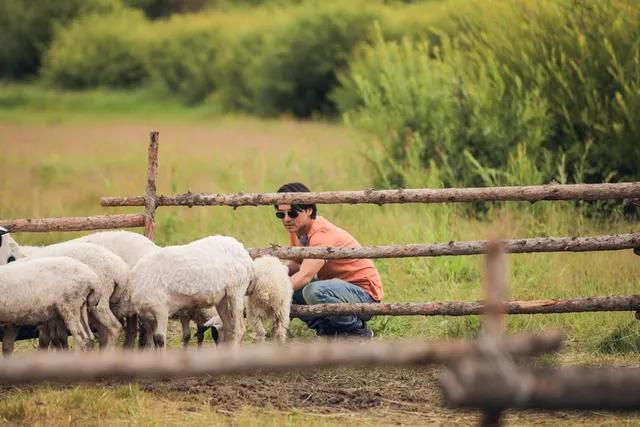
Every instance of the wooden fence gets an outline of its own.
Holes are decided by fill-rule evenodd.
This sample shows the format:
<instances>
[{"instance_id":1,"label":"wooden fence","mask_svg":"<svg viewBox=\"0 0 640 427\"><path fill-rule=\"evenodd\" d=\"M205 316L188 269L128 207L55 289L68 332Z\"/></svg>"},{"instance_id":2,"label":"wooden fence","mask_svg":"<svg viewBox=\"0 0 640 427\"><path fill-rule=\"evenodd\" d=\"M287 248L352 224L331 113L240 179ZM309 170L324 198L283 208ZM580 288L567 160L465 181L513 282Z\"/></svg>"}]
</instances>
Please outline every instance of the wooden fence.
<instances>
[{"instance_id":1,"label":"wooden fence","mask_svg":"<svg viewBox=\"0 0 640 427\"><path fill-rule=\"evenodd\" d=\"M636 370L588 369L565 368L541 370L520 368L514 358L529 357L558 350L564 338L559 331L508 336L505 329L505 314L561 313L591 311L640 311L640 295L528 301L508 301L506 257L508 253L575 252L636 249L640 247L640 233L604 236L457 242L352 248L249 248L252 257L272 254L282 259L299 258L377 258L433 256L482 255L486 258L483 285L484 300L475 302L438 302L395 304L330 304L319 306L292 306L292 316L344 314L393 315L481 315L483 326L481 335L473 340L394 343L304 343L276 346L271 344L201 351L133 352L103 352L83 354L33 354L5 359L0 364L0 382L15 384L46 381L80 382L100 379L159 378L177 378L203 374L216 375L344 366L427 364L445 365L440 381L447 406L454 408L477 408L483 411L482 425L498 425L505 409L585 409L640 410L640 376ZM450 189L432 189L298 193L156 195L159 133L150 132L148 172L145 196L129 197L102 197L101 206L145 206L144 214L122 214L87 217L24 219L0 221L1 225L13 232L69 231L143 227L145 236L153 240L155 233L155 210L161 206L251 206L300 203L335 204L441 203L483 201L598 200L640 198L640 183L599 184Z\"/></svg>"},{"instance_id":2,"label":"wooden fence","mask_svg":"<svg viewBox=\"0 0 640 427\"><path fill-rule=\"evenodd\" d=\"M302 203L331 204L370 204L445 203L481 201L526 201L530 202L567 200L618 200L627 199L634 203L640 200L640 182L623 183L522 186L483 188L416 189L315 192L305 193L197 194L189 192L175 195L158 195L156 186L158 166L159 132L149 132L148 165L145 196L115 197L101 197L102 207L135 206L144 207L144 213L102 215L83 217L2 220L0 224L13 232L77 231L144 227L144 235L153 240L155 236L155 211L162 206L226 206L233 207ZM283 259L317 258L328 259L361 258L392 258L479 255L484 254L487 240L381 246L364 246L356 248L314 247L285 248L274 245L268 248L248 248L252 257L270 254ZM640 256L640 232L624 234L581 237L563 237L529 238L505 240L505 252L513 254L555 252L575 252L632 250ZM482 302L426 302L403 304L342 304L318 307L292 306L292 317L324 313L387 315L437 315L460 316L478 314L482 306ZM592 296L581 298L535 301L509 301L508 314L568 313L595 311L634 311L640 314L639 295L622 295L607 297Z\"/></svg>"}]
</instances>

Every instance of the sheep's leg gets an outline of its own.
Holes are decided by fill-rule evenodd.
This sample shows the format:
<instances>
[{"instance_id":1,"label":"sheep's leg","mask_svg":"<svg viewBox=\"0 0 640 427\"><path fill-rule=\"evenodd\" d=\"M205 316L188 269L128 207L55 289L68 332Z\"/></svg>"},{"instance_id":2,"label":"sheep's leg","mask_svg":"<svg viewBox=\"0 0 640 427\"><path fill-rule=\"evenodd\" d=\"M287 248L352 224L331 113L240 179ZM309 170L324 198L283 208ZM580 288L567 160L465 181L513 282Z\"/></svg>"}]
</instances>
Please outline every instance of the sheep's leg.
<instances>
[{"instance_id":1,"label":"sheep's leg","mask_svg":"<svg viewBox=\"0 0 640 427\"><path fill-rule=\"evenodd\" d=\"M150 329L147 322L141 319L140 318L138 327L139 327L138 343L138 347L141 348L146 348L148 343L147 336L147 331L150 330Z\"/></svg>"},{"instance_id":2,"label":"sheep's leg","mask_svg":"<svg viewBox=\"0 0 640 427\"><path fill-rule=\"evenodd\" d=\"M168 311L163 308L161 309L156 309L154 314L156 323L154 331L153 339L156 349L162 350L166 350L166 338L169 316Z\"/></svg>"},{"instance_id":3,"label":"sheep's leg","mask_svg":"<svg viewBox=\"0 0 640 427\"><path fill-rule=\"evenodd\" d=\"M190 323L190 319L189 317L185 315L185 316L180 318L181 323L182 327L182 333L183 349L187 349L189 345L191 337Z\"/></svg>"},{"instance_id":4,"label":"sheep's leg","mask_svg":"<svg viewBox=\"0 0 640 427\"><path fill-rule=\"evenodd\" d=\"M232 340L232 330L233 332L232 324L233 318L232 320L231 314L227 305L227 296L224 296L216 307L219 316L222 322L223 336L222 342L227 343Z\"/></svg>"},{"instance_id":5,"label":"sheep's leg","mask_svg":"<svg viewBox=\"0 0 640 427\"><path fill-rule=\"evenodd\" d=\"M13 325L6 325L3 330L2 353L4 357L10 357L14 350L14 346L18 333L18 327Z\"/></svg>"},{"instance_id":6,"label":"sheep's leg","mask_svg":"<svg viewBox=\"0 0 640 427\"><path fill-rule=\"evenodd\" d=\"M136 335L137 331L138 318L137 314L132 316L127 316L125 322L125 337L123 345L123 349L133 349L135 342Z\"/></svg>"},{"instance_id":7,"label":"sheep's leg","mask_svg":"<svg viewBox=\"0 0 640 427\"><path fill-rule=\"evenodd\" d=\"M283 317L282 313L280 313L275 315L273 321L271 330L272 340L280 345L285 344L289 319Z\"/></svg>"},{"instance_id":8,"label":"sheep's leg","mask_svg":"<svg viewBox=\"0 0 640 427\"><path fill-rule=\"evenodd\" d=\"M93 346L94 336L89 324L88 313L88 304L86 300L82 305L80 313L80 325L82 329L83 333L83 338L87 339L87 346L92 349ZM67 327L73 336L73 333L69 327L69 324L65 321Z\"/></svg>"},{"instance_id":9,"label":"sheep's leg","mask_svg":"<svg viewBox=\"0 0 640 427\"><path fill-rule=\"evenodd\" d=\"M52 343L52 336L55 332L52 327L51 328L48 321L44 324L36 326L39 332L39 351L47 351Z\"/></svg>"},{"instance_id":10,"label":"sheep's leg","mask_svg":"<svg viewBox=\"0 0 640 427\"><path fill-rule=\"evenodd\" d=\"M68 345L68 340L69 332L66 327L64 323L60 320L56 320L53 328L54 334L52 338L54 347L58 350L68 350L69 346Z\"/></svg>"},{"instance_id":11,"label":"sheep's leg","mask_svg":"<svg viewBox=\"0 0 640 427\"><path fill-rule=\"evenodd\" d=\"M243 341L245 330L245 323L243 314L244 306L244 302L243 295L230 295L230 309L232 317L233 323L233 329L234 333L233 342L234 347L239 346Z\"/></svg>"},{"instance_id":12,"label":"sheep's leg","mask_svg":"<svg viewBox=\"0 0 640 427\"><path fill-rule=\"evenodd\" d=\"M111 311L108 305L108 301L105 299L101 299L99 303L92 309L93 316L97 322L100 338L100 348L105 349L109 348L110 349L115 348L118 336L121 330L121 326L119 321Z\"/></svg>"},{"instance_id":13,"label":"sheep's leg","mask_svg":"<svg viewBox=\"0 0 640 427\"><path fill-rule=\"evenodd\" d=\"M197 329L195 335L197 337L197 341L198 349L202 348L204 339L205 332L210 328L202 324L197 324ZM215 341L217 345L217 337L214 337L213 328L215 327L212 327L212 336L214 339L214 343Z\"/></svg>"},{"instance_id":14,"label":"sheep's leg","mask_svg":"<svg viewBox=\"0 0 640 427\"><path fill-rule=\"evenodd\" d=\"M247 305L247 317L252 329L253 334L252 338L254 338L257 342L262 343L265 341L266 333L264 326L264 317L262 311L258 312L259 310L254 307L252 307L250 301Z\"/></svg>"},{"instance_id":15,"label":"sheep's leg","mask_svg":"<svg viewBox=\"0 0 640 427\"><path fill-rule=\"evenodd\" d=\"M153 348L154 344L152 332L155 330L156 324L155 320L151 319L142 319L141 335L140 340L142 348L149 349Z\"/></svg>"},{"instance_id":16,"label":"sheep's leg","mask_svg":"<svg viewBox=\"0 0 640 427\"><path fill-rule=\"evenodd\" d=\"M76 344L76 351L84 351L88 350L92 340L88 335L82 318L81 309L79 313L74 313L65 308L60 310L60 315L67 328L70 332ZM87 324L87 329L89 329Z\"/></svg>"}]
</instances>

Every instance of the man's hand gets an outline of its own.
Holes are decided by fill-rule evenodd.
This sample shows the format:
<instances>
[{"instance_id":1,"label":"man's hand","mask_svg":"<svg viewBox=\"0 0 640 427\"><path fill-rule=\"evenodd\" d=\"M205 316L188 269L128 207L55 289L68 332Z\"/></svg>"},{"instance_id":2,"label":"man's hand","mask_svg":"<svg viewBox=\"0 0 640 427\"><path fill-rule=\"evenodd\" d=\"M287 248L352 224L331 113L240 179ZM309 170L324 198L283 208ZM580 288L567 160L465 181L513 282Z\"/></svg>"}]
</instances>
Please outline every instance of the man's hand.
<instances>
[{"instance_id":1,"label":"man's hand","mask_svg":"<svg viewBox=\"0 0 640 427\"><path fill-rule=\"evenodd\" d=\"M323 266L326 262L326 260L318 259L305 259L300 266L299 270L291 276L291 282L292 282L294 291L300 289L309 283Z\"/></svg>"}]
</instances>

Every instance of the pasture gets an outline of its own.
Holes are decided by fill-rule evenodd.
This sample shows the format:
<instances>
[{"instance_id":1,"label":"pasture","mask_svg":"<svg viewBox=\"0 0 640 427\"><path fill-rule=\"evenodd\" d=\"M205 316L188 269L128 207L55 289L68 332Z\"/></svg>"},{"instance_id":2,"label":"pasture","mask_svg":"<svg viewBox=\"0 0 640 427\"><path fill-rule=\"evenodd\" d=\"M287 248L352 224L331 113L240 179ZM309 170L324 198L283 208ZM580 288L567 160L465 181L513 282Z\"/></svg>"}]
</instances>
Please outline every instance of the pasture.
<instances>
[{"instance_id":1,"label":"pasture","mask_svg":"<svg viewBox=\"0 0 640 427\"><path fill-rule=\"evenodd\" d=\"M123 95L112 98L89 94L31 99L0 111L0 219L91 215L121 212L140 212L142 208L101 208L100 196L144 195L148 131L160 131L158 193L195 192L269 192L290 181L302 181L315 191L364 189L371 187L368 166L358 155L359 141L364 137L336 124L236 117L212 118L205 106L191 111ZM435 369L336 369L313 372L168 381L59 386L51 384L20 388L0 387L0 423L6 425L320 425L474 424L477 414L442 410ZM319 213L353 233L363 246L482 239L497 231L504 238L555 236L582 236L631 232L638 227L615 216L606 221L589 219L571 202L541 202L534 205L515 203L496 204L482 221L468 217L456 205L319 205ZM640 259L630 251L611 252L526 254L509 256L511 299L532 299L637 293ZM539 363L637 365L639 328L632 312L510 316L509 331L538 331L555 324L568 334L567 346L559 354L541 359ZM374 260L383 277L387 302L475 300L480 298L481 256ZM267 247L271 243L287 245L287 237L271 207L221 207L160 207L156 213L156 240L160 245L184 243L209 234L230 234L250 247ZM390 338L422 339L470 336L479 326L478 317L378 317L370 323L378 341ZM509 411L506 421L511 425L539 424L604 425L640 422L640 417L610 414L578 413L531 414ZM50 244L85 233L19 233L14 236L21 244ZM297 318L290 327L291 339L314 339ZM179 349L179 325L170 323L170 346ZM37 342L21 342L16 353L36 351ZM112 113L117 105L128 105L127 113Z\"/></svg>"}]
</instances>

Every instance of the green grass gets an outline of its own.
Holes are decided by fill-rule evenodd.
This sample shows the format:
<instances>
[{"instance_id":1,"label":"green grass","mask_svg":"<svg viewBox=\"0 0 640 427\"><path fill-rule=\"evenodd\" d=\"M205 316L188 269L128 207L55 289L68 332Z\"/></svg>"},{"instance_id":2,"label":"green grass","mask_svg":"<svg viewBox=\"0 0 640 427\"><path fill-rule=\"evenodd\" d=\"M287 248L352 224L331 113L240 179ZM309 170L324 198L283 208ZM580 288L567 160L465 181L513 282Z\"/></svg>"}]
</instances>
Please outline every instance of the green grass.
<instances>
[{"instance_id":1,"label":"green grass","mask_svg":"<svg viewBox=\"0 0 640 427\"><path fill-rule=\"evenodd\" d=\"M148 88L144 88L128 91L103 90L99 89L73 92L35 86L10 83L2 84L0 81L0 121L19 124L38 123L92 123L114 121L139 121L143 119L160 119L173 122L189 122L215 119L219 112L219 108L214 102L206 102L187 108L178 100L169 96L162 96Z\"/></svg>"}]
</instances>

